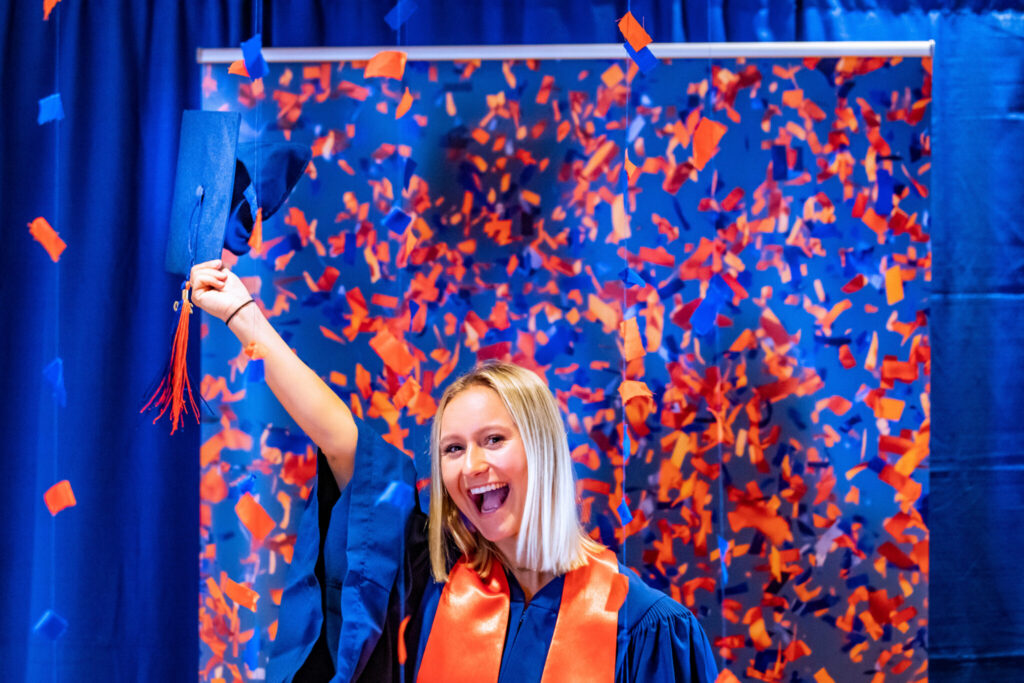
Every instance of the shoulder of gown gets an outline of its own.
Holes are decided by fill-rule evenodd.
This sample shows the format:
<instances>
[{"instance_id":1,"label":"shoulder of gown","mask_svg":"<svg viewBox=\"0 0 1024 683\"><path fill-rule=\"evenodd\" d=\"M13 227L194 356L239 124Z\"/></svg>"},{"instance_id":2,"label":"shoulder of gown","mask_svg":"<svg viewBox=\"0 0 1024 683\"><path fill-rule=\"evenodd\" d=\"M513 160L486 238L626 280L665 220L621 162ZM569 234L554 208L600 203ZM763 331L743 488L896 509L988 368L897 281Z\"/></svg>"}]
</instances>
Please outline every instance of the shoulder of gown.
<instances>
[{"instance_id":1,"label":"shoulder of gown","mask_svg":"<svg viewBox=\"0 0 1024 683\"><path fill-rule=\"evenodd\" d=\"M718 674L714 653L706 634L694 615L690 611L665 594L646 585L633 571L620 566L620 571L628 576L629 584L622 622L625 642L620 644L620 655L616 680L620 683L633 682L658 683L675 681L681 683L714 683Z\"/></svg>"},{"instance_id":2,"label":"shoulder of gown","mask_svg":"<svg viewBox=\"0 0 1024 683\"><path fill-rule=\"evenodd\" d=\"M395 599L411 587L401 585L408 577L406 537L414 525L422 526L424 519L417 509L413 460L389 444L366 423L357 419L358 435L353 476L344 490L339 492L323 455L318 453L317 479L300 520L293 560L289 568L280 611L278 634L273 647L267 681L287 681L314 656L327 656L327 663L342 680L355 680L364 672L377 649L387 650L396 643L379 644L383 635L392 641L386 625L401 608ZM328 652L314 653L314 644L321 650L320 641Z\"/></svg>"}]
</instances>

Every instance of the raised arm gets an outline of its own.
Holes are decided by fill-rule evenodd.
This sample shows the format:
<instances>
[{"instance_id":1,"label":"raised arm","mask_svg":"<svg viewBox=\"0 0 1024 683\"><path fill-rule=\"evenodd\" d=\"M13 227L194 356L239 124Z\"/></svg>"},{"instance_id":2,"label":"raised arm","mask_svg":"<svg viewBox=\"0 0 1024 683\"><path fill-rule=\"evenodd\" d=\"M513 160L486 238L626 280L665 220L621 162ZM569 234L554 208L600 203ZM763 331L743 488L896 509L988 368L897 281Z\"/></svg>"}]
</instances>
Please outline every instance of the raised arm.
<instances>
[{"instance_id":1,"label":"raised arm","mask_svg":"<svg viewBox=\"0 0 1024 683\"><path fill-rule=\"evenodd\" d=\"M343 489L352 476L358 432L350 411L342 400L292 351L255 304L244 305L252 298L240 279L217 260L194 265L191 272L191 300L196 306L224 322L230 317L229 328L245 346L253 341L262 349L266 383L285 409L298 425L323 451L339 487Z\"/></svg>"}]
</instances>

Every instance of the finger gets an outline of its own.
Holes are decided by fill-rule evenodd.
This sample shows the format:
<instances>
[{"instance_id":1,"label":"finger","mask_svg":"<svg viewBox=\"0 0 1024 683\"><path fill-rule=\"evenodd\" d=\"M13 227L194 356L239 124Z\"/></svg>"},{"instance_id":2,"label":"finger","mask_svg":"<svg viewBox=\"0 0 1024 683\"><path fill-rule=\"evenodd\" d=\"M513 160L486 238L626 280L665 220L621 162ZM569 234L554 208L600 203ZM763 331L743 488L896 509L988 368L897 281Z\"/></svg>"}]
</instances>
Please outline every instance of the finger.
<instances>
[{"instance_id":1,"label":"finger","mask_svg":"<svg viewBox=\"0 0 1024 683\"><path fill-rule=\"evenodd\" d=\"M212 275L204 274L200 274L195 278L193 286L195 288L201 288L221 290L225 287L225 283Z\"/></svg>"},{"instance_id":2,"label":"finger","mask_svg":"<svg viewBox=\"0 0 1024 683\"><path fill-rule=\"evenodd\" d=\"M192 267L190 271L190 280L195 278L198 274L212 270L219 272L217 269L219 269L221 261L219 259L214 261L209 261L197 264Z\"/></svg>"}]
</instances>

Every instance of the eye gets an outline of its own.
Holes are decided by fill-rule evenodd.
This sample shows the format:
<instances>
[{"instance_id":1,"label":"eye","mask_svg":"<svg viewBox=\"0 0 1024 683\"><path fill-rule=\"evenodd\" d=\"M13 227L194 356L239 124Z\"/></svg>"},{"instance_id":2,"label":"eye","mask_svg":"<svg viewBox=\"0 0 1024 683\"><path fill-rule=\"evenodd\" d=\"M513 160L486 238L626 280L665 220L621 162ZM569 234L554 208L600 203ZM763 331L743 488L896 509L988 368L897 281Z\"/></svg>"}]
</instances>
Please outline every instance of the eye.
<instances>
[{"instance_id":1,"label":"eye","mask_svg":"<svg viewBox=\"0 0 1024 683\"><path fill-rule=\"evenodd\" d=\"M444 455L454 455L462 449L462 446L456 443L452 443L447 445L441 450Z\"/></svg>"},{"instance_id":2,"label":"eye","mask_svg":"<svg viewBox=\"0 0 1024 683\"><path fill-rule=\"evenodd\" d=\"M494 434L489 436L485 438L485 444L490 446L499 445L505 441L505 436L498 434Z\"/></svg>"}]
</instances>

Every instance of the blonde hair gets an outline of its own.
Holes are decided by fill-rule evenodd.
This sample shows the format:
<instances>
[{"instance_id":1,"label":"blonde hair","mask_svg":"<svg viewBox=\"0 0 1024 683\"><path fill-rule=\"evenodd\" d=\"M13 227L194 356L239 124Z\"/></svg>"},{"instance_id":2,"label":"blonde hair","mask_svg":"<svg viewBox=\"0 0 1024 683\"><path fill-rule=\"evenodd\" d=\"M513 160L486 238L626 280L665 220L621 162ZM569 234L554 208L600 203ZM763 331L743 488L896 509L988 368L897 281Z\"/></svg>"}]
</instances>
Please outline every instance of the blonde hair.
<instances>
[{"instance_id":1,"label":"blonde hair","mask_svg":"<svg viewBox=\"0 0 1024 683\"><path fill-rule=\"evenodd\" d=\"M557 403L545 383L532 371L507 363L492 362L480 365L448 386L441 398L432 424L430 444L431 472L428 538L432 573L436 581L445 581L453 558L448 555L449 539L469 558L473 569L482 574L487 573L493 557L502 558L501 551L478 532L467 528L457 507L442 482L440 464L440 433L442 416L449 402L462 391L475 386L489 387L499 396L519 431L526 455L528 479L524 511L517 543L517 557L505 559L532 570L563 574L586 563L586 554L600 550L600 546L587 536L580 525L576 504L575 482L565 429Z\"/></svg>"}]
</instances>

